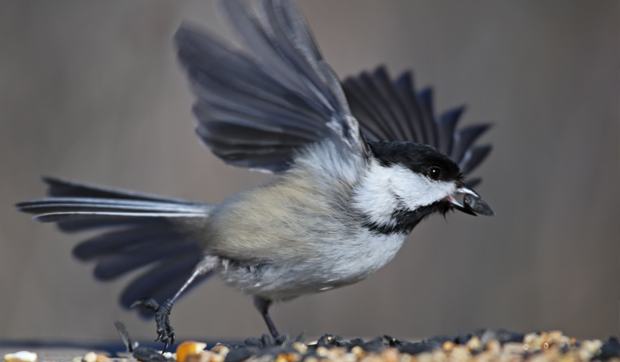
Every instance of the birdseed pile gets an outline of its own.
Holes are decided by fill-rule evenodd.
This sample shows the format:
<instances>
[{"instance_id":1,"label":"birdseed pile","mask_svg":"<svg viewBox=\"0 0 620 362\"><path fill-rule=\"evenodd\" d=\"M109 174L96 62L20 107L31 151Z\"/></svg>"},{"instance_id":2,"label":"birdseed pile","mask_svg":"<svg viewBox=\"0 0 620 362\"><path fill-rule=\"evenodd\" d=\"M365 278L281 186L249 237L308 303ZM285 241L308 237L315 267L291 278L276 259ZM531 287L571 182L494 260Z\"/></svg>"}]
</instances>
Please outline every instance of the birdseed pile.
<instances>
[{"instance_id":1,"label":"birdseed pile","mask_svg":"<svg viewBox=\"0 0 620 362\"><path fill-rule=\"evenodd\" d=\"M416 342L410 342L387 336L379 337L366 341L361 338L346 340L339 336L328 334L321 337L318 341L306 344L303 334L290 340L285 335L275 339L268 335L264 335L260 338L248 338L242 343L217 344L209 350L202 350L204 345L196 342L185 342L179 345L176 354L162 355L148 348L138 348L132 354L137 360L145 362L273 362L317 362L321 361L356 362L461 362L469 361L490 362L496 361L507 362L529 361L534 362L557 361L566 362L607 361L620 362L620 344L617 338L611 337L604 342L599 340L578 341L565 335L558 331L524 334L503 330L480 330L473 334L463 334L455 337L447 336L439 336Z\"/></svg>"},{"instance_id":2,"label":"birdseed pile","mask_svg":"<svg viewBox=\"0 0 620 362\"><path fill-rule=\"evenodd\" d=\"M217 344L208 349L206 343L187 341L180 344L174 353L163 353L148 347L138 347L126 335L120 334L129 352L126 358L111 358L91 352L83 357L74 357L72 362L130 362L134 359L143 362L344 362L523 362L582 362L599 361L620 362L620 343L616 337L609 337L604 342L600 340L587 340L579 341L564 335L559 331L523 334L505 330L479 330L472 334L463 334L456 336L437 336L417 342L411 342L387 336L366 340L359 338L347 340L337 335L329 334L324 335L314 342L304 343L304 333L290 340L285 334L275 339L268 335L264 335L260 338L249 338L241 343L229 343ZM21 359L19 354L5 355L5 362L37 362L36 355Z\"/></svg>"}]
</instances>

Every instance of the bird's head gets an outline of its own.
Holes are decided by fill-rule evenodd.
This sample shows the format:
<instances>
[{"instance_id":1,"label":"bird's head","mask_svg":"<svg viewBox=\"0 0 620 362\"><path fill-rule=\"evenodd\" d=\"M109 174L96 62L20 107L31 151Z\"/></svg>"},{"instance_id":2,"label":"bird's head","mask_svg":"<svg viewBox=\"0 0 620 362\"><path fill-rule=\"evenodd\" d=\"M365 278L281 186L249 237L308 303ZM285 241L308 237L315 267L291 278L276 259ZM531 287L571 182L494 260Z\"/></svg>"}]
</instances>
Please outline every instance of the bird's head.
<instances>
[{"instance_id":1,"label":"bird's head","mask_svg":"<svg viewBox=\"0 0 620 362\"><path fill-rule=\"evenodd\" d=\"M414 226L425 217L435 212L444 213L454 209L473 215L492 215L493 211L480 197L475 191L465 185L459 167L447 156L431 146L410 142L370 142L369 146L372 154L367 173L356 191L355 200L357 207L361 209L366 219L365 222L370 229L382 233L409 233Z\"/></svg>"}]
</instances>

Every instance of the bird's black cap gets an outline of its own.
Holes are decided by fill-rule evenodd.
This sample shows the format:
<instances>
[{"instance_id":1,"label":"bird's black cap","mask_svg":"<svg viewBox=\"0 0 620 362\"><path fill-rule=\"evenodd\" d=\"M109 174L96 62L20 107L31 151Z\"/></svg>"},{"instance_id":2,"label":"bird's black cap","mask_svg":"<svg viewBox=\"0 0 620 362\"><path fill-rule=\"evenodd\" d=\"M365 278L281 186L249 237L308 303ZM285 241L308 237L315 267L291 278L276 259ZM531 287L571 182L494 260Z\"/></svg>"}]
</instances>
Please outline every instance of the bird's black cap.
<instances>
[{"instance_id":1,"label":"bird's black cap","mask_svg":"<svg viewBox=\"0 0 620 362\"><path fill-rule=\"evenodd\" d=\"M450 181L461 180L462 176L458 165L447 156L435 148L427 145L408 141L395 141L391 142L367 142L370 148L374 157L379 161L382 166L387 167L394 165L401 165L417 173L428 175L430 169L434 167L438 167L442 170L436 179L440 181Z\"/></svg>"}]
</instances>

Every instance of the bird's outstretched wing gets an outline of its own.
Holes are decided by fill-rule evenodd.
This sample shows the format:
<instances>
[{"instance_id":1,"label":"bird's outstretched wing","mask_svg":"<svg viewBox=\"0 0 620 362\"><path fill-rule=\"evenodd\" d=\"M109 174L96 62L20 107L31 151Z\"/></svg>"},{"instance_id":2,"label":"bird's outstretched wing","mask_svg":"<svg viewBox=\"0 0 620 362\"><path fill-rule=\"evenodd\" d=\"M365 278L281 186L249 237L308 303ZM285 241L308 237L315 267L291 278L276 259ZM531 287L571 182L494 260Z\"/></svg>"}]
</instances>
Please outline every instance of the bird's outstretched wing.
<instances>
[{"instance_id":1,"label":"bird's outstretched wing","mask_svg":"<svg viewBox=\"0 0 620 362\"><path fill-rule=\"evenodd\" d=\"M384 67L379 67L371 74L364 72L357 76L344 79L343 87L352 113L358 122L367 141L410 141L427 144L436 148L451 158L460 168L463 174L469 174L484 160L491 150L491 145L475 145L476 140L489 128L489 124L472 125L457 130L457 124L464 110L464 106L451 109L436 117L433 108L432 90L428 88L416 93L411 72L405 72L397 80L392 81ZM467 184L472 186L481 180L472 178Z\"/></svg>"},{"instance_id":2,"label":"bird's outstretched wing","mask_svg":"<svg viewBox=\"0 0 620 362\"><path fill-rule=\"evenodd\" d=\"M364 155L367 151L356 120L352 117L338 78L323 59L302 14L291 0L265 0L249 2L226 0L221 3L243 46L239 48L187 25L182 25L175 36L179 59L187 71L197 99L193 109L197 120L196 132L213 153L230 165L280 173L289 168L295 149L330 137L339 147L347 147L349 151Z\"/></svg>"}]
</instances>

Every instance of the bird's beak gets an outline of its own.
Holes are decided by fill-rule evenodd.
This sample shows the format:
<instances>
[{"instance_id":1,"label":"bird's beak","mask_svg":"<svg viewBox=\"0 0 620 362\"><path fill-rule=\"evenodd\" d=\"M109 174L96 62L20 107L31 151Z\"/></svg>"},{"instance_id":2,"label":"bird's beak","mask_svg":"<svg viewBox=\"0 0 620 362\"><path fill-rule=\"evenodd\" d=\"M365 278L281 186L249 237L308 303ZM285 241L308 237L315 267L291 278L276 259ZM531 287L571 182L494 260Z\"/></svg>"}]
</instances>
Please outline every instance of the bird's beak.
<instances>
[{"instance_id":1,"label":"bird's beak","mask_svg":"<svg viewBox=\"0 0 620 362\"><path fill-rule=\"evenodd\" d=\"M487 216L491 216L495 214L489 206L477 193L467 186L462 185L457 188L455 192L447 196L446 199L452 206L454 208L465 213L476 216L479 214ZM458 201L462 199L462 202Z\"/></svg>"}]
</instances>

